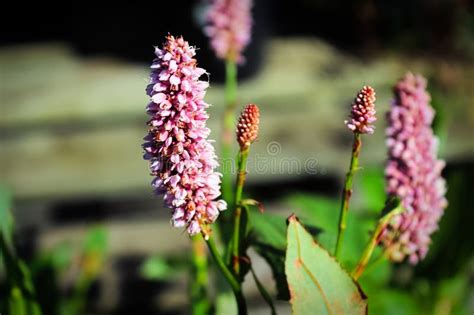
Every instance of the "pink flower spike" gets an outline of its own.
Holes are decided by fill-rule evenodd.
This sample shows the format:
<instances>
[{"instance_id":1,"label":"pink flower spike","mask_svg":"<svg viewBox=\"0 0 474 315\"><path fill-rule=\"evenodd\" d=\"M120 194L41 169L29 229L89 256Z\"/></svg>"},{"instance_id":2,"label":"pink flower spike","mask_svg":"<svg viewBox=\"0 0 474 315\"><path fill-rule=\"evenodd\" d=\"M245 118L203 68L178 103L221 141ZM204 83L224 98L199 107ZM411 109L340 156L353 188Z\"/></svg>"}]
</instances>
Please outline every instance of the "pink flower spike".
<instances>
[{"instance_id":1,"label":"pink flower spike","mask_svg":"<svg viewBox=\"0 0 474 315\"><path fill-rule=\"evenodd\" d=\"M426 81L422 76L409 73L394 86L395 97L388 115L387 141L388 151L388 160L385 171L386 179L386 189L388 194L399 197L405 210L402 214L396 216L383 232L381 241L393 261L401 261L407 257L410 263L416 264L425 257L428 251L432 233L438 229L438 223L447 205L445 197L446 186L441 174L445 162L436 158L438 139L434 136L431 126L434 116L434 111L430 104L430 96L426 90Z\"/></svg>"},{"instance_id":2,"label":"pink flower spike","mask_svg":"<svg viewBox=\"0 0 474 315\"><path fill-rule=\"evenodd\" d=\"M208 138L209 130L206 126L207 117L206 108L210 106L203 100L207 83L198 79L205 71L197 66L194 49L181 37L176 38L168 34L162 48L155 48L156 58L151 67L150 82L146 90L151 102L147 107L147 112L151 117L148 123L149 129L148 134L144 139L145 159L150 161L150 171L155 178L152 183L157 194L164 194L165 205L172 210L171 224L176 227L185 227L186 231L192 235L202 232L206 235L211 232L208 225L214 222L221 211L227 208L224 200L214 200L220 196L220 174L214 171L218 165L213 146Z\"/></svg>"},{"instance_id":3,"label":"pink flower spike","mask_svg":"<svg viewBox=\"0 0 474 315\"><path fill-rule=\"evenodd\" d=\"M207 25L204 30L211 42L211 46L219 59L243 62L242 52L249 43L251 38L251 33L252 19L251 14L252 0L210 0L210 5L206 15Z\"/></svg>"},{"instance_id":4,"label":"pink flower spike","mask_svg":"<svg viewBox=\"0 0 474 315\"><path fill-rule=\"evenodd\" d=\"M375 132L375 128L372 124L376 121L375 100L375 91L372 87L368 86L364 86L359 92L353 102L351 107L351 111L350 120L345 121L346 126L352 131L362 134L371 134Z\"/></svg>"}]
</instances>

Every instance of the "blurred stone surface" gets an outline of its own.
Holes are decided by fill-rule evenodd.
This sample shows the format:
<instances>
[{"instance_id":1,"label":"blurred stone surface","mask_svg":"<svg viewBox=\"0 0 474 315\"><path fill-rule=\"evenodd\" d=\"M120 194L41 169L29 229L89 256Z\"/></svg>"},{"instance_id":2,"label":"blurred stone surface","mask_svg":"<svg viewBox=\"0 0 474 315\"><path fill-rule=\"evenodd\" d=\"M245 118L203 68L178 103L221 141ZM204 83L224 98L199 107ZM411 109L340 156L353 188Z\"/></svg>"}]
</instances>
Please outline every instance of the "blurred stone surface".
<instances>
[{"instance_id":1,"label":"blurred stone surface","mask_svg":"<svg viewBox=\"0 0 474 315\"><path fill-rule=\"evenodd\" d=\"M146 164L141 158L141 142L146 130L144 108L148 101L144 92L149 72L145 66L105 58L81 59L69 49L59 44L40 45L3 48L0 52L1 83L0 154L1 178L13 191L17 198L46 197L65 197L134 191L149 193L149 179ZM374 137L364 137L363 165L381 164L385 156L384 137L384 118L391 96L391 88L395 81L408 70L421 72L431 80L429 89L436 89L435 101L445 113L447 124L442 154L449 159L467 155L474 156L474 143L471 138L474 118L473 64L419 57L383 54L364 61L344 54L324 42L309 38L274 39L268 46L266 63L259 76L241 83L239 94L239 106L252 102L259 105L262 113L260 140L252 147L252 158L249 163L250 181L265 181L308 174L315 175L329 173L342 174L348 159L351 135L342 124L348 113L350 101L364 84L371 84L377 90L377 107L379 119ZM222 86L212 84L212 73L210 79L211 85L206 100L213 105L210 109L211 138L219 139L218 122L222 112L224 95Z\"/></svg>"}]
</instances>

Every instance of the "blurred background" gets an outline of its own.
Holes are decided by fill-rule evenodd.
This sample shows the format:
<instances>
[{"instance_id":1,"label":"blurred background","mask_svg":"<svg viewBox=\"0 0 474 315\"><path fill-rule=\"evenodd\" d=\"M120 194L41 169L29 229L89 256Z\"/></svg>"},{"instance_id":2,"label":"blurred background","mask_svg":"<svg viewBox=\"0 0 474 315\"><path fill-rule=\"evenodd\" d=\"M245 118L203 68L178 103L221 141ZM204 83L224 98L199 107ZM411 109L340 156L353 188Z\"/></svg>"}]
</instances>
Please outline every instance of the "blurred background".
<instances>
[{"instance_id":1,"label":"blurred background","mask_svg":"<svg viewBox=\"0 0 474 315\"><path fill-rule=\"evenodd\" d=\"M141 142L146 132L145 93L154 45L161 45L166 34L181 35L196 47L199 64L210 72L210 86L206 99L209 103L211 138L218 139L224 103L223 81L224 65L215 58L202 31L204 5L198 1L164 2L153 3L114 5L64 3L52 6L43 3L25 4L15 9L22 15L1 29L0 48L0 177L2 207L12 209L15 223L15 249L30 269L38 298L44 314L117 314L187 314L189 310L187 261L190 244L187 235L169 226L169 211L163 208L161 197L152 196L147 164L142 158ZM405 264L383 267L375 284L367 280L365 291L379 292L379 285L389 288L373 300L372 314L474 314L474 239L470 225L474 222L474 133L474 9L471 1L296 0L292 1L255 0L253 11L252 42L245 52L246 62L239 70L239 104L257 103L262 111L260 139L252 147L247 194L264 203L268 212L286 216L338 198L350 154L351 136L343 124L353 97L363 85L369 84L376 89L378 118L376 135L365 139L360 163L363 167L354 196L354 206L362 214L377 211L383 204L383 168L386 151L384 141L385 115L390 103L392 85L408 71L419 72L428 78L432 102L437 112L434 128L440 139L440 156L448 161L444 174L447 180L449 204L426 261L415 267ZM252 280L245 283L252 314L268 314ZM269 288L273 282L271 271L262 259L253 254L257 270ZM5 307L5 273L0 278L0 313ZM278 305L283 315L289 312L288 305L282 301Z\"/></svg>"}]
</instances>

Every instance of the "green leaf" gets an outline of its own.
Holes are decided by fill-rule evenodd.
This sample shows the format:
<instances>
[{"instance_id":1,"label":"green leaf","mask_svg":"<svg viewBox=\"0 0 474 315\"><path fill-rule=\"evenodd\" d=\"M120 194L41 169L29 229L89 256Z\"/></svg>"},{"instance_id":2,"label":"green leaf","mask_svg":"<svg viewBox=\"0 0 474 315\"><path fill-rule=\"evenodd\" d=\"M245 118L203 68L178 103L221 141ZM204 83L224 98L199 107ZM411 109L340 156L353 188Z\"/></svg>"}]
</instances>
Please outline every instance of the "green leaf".
<instances>
[{"instance_id":1,"label":"green leaf","mask_svg":"<svg viewBox=\"0 0 474 315\"><path fill-rule=\"evenodd\" d=\"M8 300L9 308L9 312L10 314L21 315L28 315L27 312L26 301L23 296L20 289L17 287L13 287L10 292L9 298Z\"/></svg>"},{"instance_id":2,"label":"green leaf","mask_svg":"<svg viewBox=\"0 0 474 315\"><path fill-rule=\"evenodd\" d=\"M294 208L296 214L300 219L304 223L316 226L325 232L330 233L337 232L337 228L339 216L339 211L340 205L338 200L316 195L302 194L296 194L291 196L286 200L293 210Z\"/></svg>"},{"instance_id":3,"label":"green leaf","mask_svg":"<svg viewBox=\"0 0 474 315\"><path fill-rule=\"evenodd\" d=\"M172 278L176 273L173 267L162 257L156 255L148 258L143 263L140 268L140 275L144 278L148 280L164 280Z\"/></svg>"},{"instance_id":4,"label":"green leaf","mask_svg":"<svg viewBox=\"0 0 474 315\"><path fill-rule=\"evenodd\" d=\"M295 210L295 214L299 217L301 222L307 225L312 225L321 229L322 231L317 238L319 243L326 249L331 250L334 248L336 242L339 216L339 201L316 195L299 194L288 197L287 201L291 208Z\"/></svg>"},{"instance_id":5,"label":"green leaf","mask_svg":"<svg viewBox=\"0 0 474 315\"><path fill-rule=\"evenodd\" d=\"M105 227L101 226L96 226L87 232L87 234L85 238L83 247L86 254L91 252L96 253L104 253L107 249L107 231Z\"/></svg>"},{"instance_id":6,"label":"green leaf","mask_svg":"<svg viewBox=\"0 0 474 315\"><path fill-rule=\"evenodd\" d=\"M9 307L12 312L10 314L24 314L21 312L26 312L25 314L37 315L42 314L36 300L35 292L30 272L27 265L23 261L16 257L15 253L8 248L3 236L0 232L0 253L3 258L6 271L8 285L10 286L10 294L8 298Z\"/></svg>"},{"instance_id":7,"label":"green leaf","mask_svg":"<svg viewBox=\"0 0 474 315\"><path fill-rule=\"evenodd\" d=\"M0 233L2 234L7 247L11 249L13 248L12 240L13 236L13 226L14 224L13 217L10 211L11 205L11 197L7 189L0 185Z\"/></svg>"},{"instance_id":8,"label":"green leaf","mask_svg":"<svg viewBox=\"0 0 474 315\"><path fill-rule=\"evenodd\" d=\"M51 264L54 268L56 270L61 271L66 269L71 263L73 259L73 251L71 245L67 243L63 243L52 249L50 253L50 258Z\"/></svg>"},{"instance_id":9,"label":"green leaf","mask_svg":"<svg viewBox=\"0 0 474 315\"><path fill-rule=\"evenodd\" d=\"M426 310L424 313L417 304L415 298L409 293L398 290L388 289L380 289L377 294L371 295L370 304L370 313L373 314L396 315L411 315L426 314Z\"/></svg>"},{"instance_id":10,"label":"green leaf","mask_svg":"<svg viewBox=\"0 0 474 315\"><path fill-rule=\"evenodd\" d=\"M23 296L18 288L14 288L12 291L8 303L9 301L10 314L19 315L42 315L39 305L34 301L30 299Z\"/></svg>"},{"instance_id":11,"label":"green leaf","mask_svg":"<svg viewBox=\"0 0 474 315\"><path fill-rule=\"evenodd\" d=\"M473 272L467 268L453 277L447 278L440 281L437 288L437 294L436 298L435 309L443 309L450 308L452 314L464 315L469 313L469 303L472 303L472 288L470 285L470 274Z\"/></svg>"},{"instance_id":12,"label":"green leaf","mask_svg":"<svg viewBox=\"0 0 474 315\"><path fill-rule=\"evenodd\" d=\"M319 228L323 231L317 235L316 239L321 246L331 253L335 247L337 237L340 208L339 200L332 199L316 195L298 194L289 197L287 201L305 227L314 226ZM344 239L343 249L340 262L343 266L350 270L356 263L368 240L370 235L369 231L374 228L376 217L365 217L355 211L351 208L348 215L347 221L346 236Z\"/></svg>"},{"instance_id":13,"label":"green leaf","mask_svg":"<svg viewBox=\"0 0 474 315\"><path fill-rule=\"evenodd\" d=\"M390 280L392 272L392 266L389 260L380 256L383 254L383 250L381 247L377 247L374 251L372 261L375 258L381 258L376 262L370 262L363 276L359 280L359 285L363 288L367 295L372 297L372 292L375 294L382 288L387 285Z\"/></svg>"},{"instance_id":14,"label":"green leaf","mask_svg":"<svg viewBox=\"0 0 474 315\"><path fill-rule=\"evenodd\" d=\"M284 250L286 246L286 218L281 216L266 213L262 213L257 211L249 211L250 220L252 227L250 234L250 238L255 243L262 243L268 246L270 246L276 249Z\"/></svg>"},{"instance_id":15,"label":"green leaf","mask_svg":"<svg viewBox=\"0 0 474 315\"><path fill-rule=\"evenodd\" d=\"M384 205L387 198L385 191L384 174L382 169L378 168L364 168L363 172L360 172L357 174L355 186L360 191L360 195L362 195L362 204L363 208L368 210L371 213L380 214L380 209L382 209Z\"/></svg>"},{"instance_id":16,"label":"green leaf","mask_svg":"<svg viewBox=\"0 0 474 315\"><path fill-rule=\"evenodd\" d=\"M280 300L284 300L286 301L290 299L290 294L288 288L285 272L285 252L276 249L271 247L267 247L262 244L254 244L252 246L259 255L264 258L270 267L272 271L273 277L275 280L277 294L276 298Z\"/></svg>"},{"instance_id":17,"label":"green leaf","mask_svg":"<svg viewBox=\"0 0 474 315\"><path fill-rule=\"evenodd\" d=\"M367 314L367 308L366 297L358 286L330 254L314 241L312 237L299 222L293 214L289 219L289 224L287 234L287 240L288 244L286 253L285 268L291 296L292 312L297 315L314 314Z\"/></svg>"},{"instance_id":18,"label":"green leaf","mask_svg":"<svg viewBox=\"0 0 474 315\"><path fill-rule=\"evenodd\" d=\"M289 294L284 267L286 243L286 218L281 216L264 213L257 211L249 211L252 228L249 237L249 241L251 245L259 255L265 259L270 267L276 284L277 299L284 300L289 300Z\"/></svg>"},{"instance_id":19,"label":"green leaf","mask_svg":"<svg viewBox=\"0 0 474 315\"><path fill-rule=\"evenodd\" d=\"M215 307L215 314L218 315L225 315L234 314L236 313L237 305L235 301L235 298L232 292L223 292L219 290L216 298Z\"/></svg>"},{"instance_id":20,"label":"green leaf","mask_svg":"<svg viewBox=\"0 0 474 315\"><path fill-rule=\"evenodd\" d=\"M271 310L271 314L274 315L276 315L276 310L274 305L273 300L271 296L268 292L265 287L258 278L253 268L251 267L250 266L251 273L253 277L259 291L262 297L267 303Z\"/></svg>"}]
</instances>

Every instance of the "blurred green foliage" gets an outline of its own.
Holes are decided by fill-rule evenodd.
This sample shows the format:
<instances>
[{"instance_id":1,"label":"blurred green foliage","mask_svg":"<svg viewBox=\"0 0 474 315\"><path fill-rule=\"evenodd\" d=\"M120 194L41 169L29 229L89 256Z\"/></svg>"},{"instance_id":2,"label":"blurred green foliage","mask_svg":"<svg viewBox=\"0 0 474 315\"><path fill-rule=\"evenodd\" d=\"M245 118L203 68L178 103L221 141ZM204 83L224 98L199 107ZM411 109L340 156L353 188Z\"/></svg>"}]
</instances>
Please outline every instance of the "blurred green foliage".
<instances>
[{"instance_id":1,"label":"blurred green foliage","mask_svg":"<svg viewBox=\"0 0 474 315\"><path fill-rule=\"evenodd\" d=\"M11 203L10 196L6 189L0 187L0 252L2 256L3 266L6 279L5 293L6 299L0 299L0 313L16 315L40 315L41 311L37 302L35 290L29 268L17 254L15 249L13 237L14 229L13 219L10 211Z\"/></svg>"},{"instance_id":2,"label":"blurred green foliage","mask_svg":"<svg viewBox=\"0 0 474 315\"><path fill-rule=\"evenodd\" d=\"M14 239L14 228L12 216L10 210L10 197L6 189L0 189L0 248L2 256L2 266L6 282L0 285L2 293L6 298L0 300L0 313L15 315L37 315L41 314L56 315L74 315L83 313L87 303L87 294L90 287L100 274L106 256L107 246L107 232L104 227L98 226L92 228L88 231L79 251L74 251L73 246L67 242L60 244L53 249L37 253L33 260L27 263L17 255ZM68 295L62 294L59 278L70 269L74 269L77 273L71 283L72 293Z\"/></svg>"},{"instance_id":3,"label":"blurred green foliage","mask_svg":"<svg viewBox=\"0 0 474 315\"><path fill-rule=\"evenodd\" d=\"M467 314L471 311L468 300L474 296L473 286L469 279L474 273L474 245L471 240L472 234L466 222L474 222L471 197L473 192L469 181L474 177L473 166L468 163L448 168L447 172L448 195L449 205L440 223L440 230L433 234L433 241L428 257L417 266L411 266L406 263L393 265L383 258L381 248L377 248L366 271L360 280L361 286L369 298L369 311L374 314ZM375 223L385 202L383 170L374 168L361 170L357 175L356 192L360 200L349 212L348 226L341 263L347 270L351 270L357 262L369 238L370 233L375 227ZM278 299L289 299L288 291L281 283L285 284L284 261L286 218L282 216L251 211L252 230L250 236L252 246L270 265L277 283ZM294 194L285 198L286 202L320 244L331 252L335 245L339 210L339 200L315 195L301 194Z\"/></svg>"},{"instance_id":4,"label":"blurred green foliage","mask_svg":"<svg viewBox=\"0 0 474 315\"><path fill-rule=\"evenodd\" d=\"M161 255L156 254L148 257L144 260L140 267L140 274L144 279L152 281L156 281L171 280L181 276L184 272L188 271L191 262L187 255L179 256L165 257Z\"/></svg>"}]
</instances>

